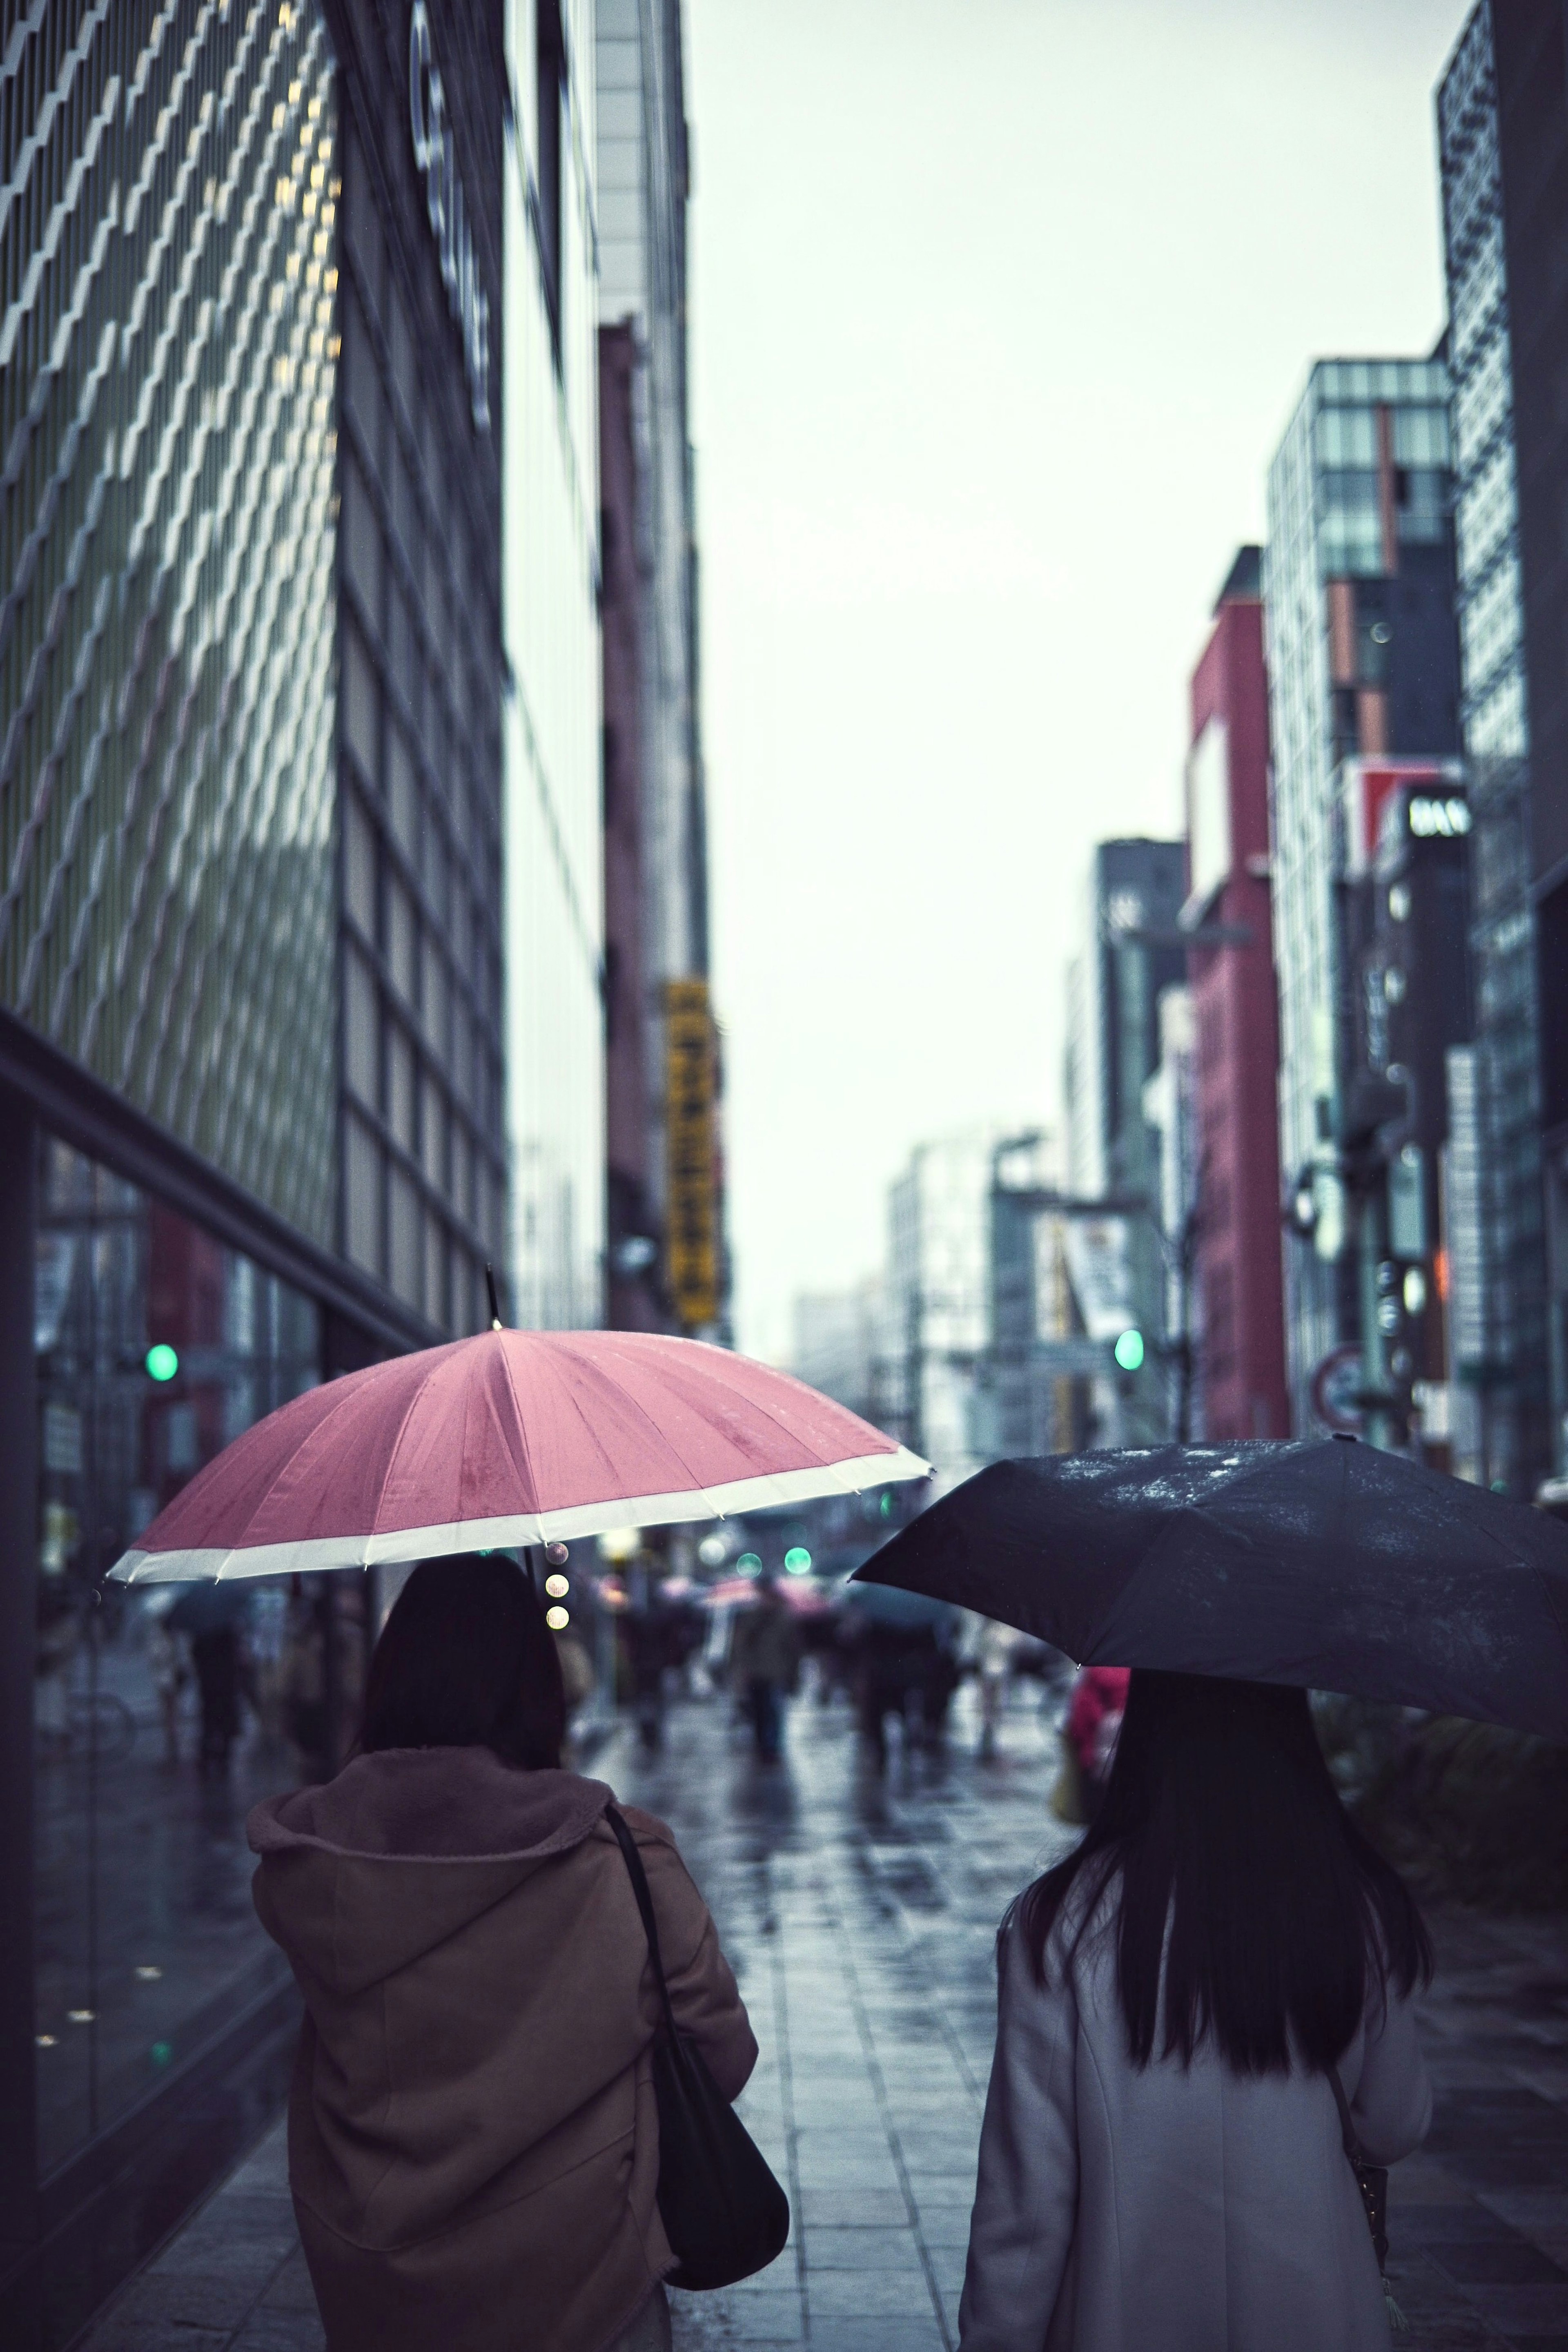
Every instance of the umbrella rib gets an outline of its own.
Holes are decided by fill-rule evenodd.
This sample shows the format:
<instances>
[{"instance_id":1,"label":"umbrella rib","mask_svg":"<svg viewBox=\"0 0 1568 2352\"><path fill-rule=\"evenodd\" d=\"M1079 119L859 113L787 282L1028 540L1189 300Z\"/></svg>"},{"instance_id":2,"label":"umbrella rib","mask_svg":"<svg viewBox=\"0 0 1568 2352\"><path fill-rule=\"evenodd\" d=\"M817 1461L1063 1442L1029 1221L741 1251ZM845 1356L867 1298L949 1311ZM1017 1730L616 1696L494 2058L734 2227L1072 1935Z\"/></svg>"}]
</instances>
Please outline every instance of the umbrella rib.
<instances>
[{"instance_id":1,"label":"umbrella rib","mask_svg":"<svg viewBox=\"0 0 1568 2352\"><path fill-rule=\"evenodd\" d=\"M617 1395L640 1417L660 1444L678 1465L690 1483L688 1491L710 1500L710 1489L698 1477L677 1444L666 1433L632 1390L616 1380L613 1384ZM591 1358L580 1357L576 1360L608 1386L612 1384L610 1376L601 1371ZM573 1407L579 1417L591 1430L592 1425L580 1402L574 1397ZM607 1496L599 1499L609 1501L615 1497ZM714 1516L723 1516L715 1509Z\"/></svg>"},{"instance_id":2,"label":"umbrella rib","mask_svg":"<svg viewBox=\"0 0 1568 2352\"><path fill-rule=\"evenodd\" d=\"M503 1339L502 1361L508 1391L512 1401L519 1442L522 1449L524 1475L535 1497L536 1510L542 1516L544 1507L536 1476L527 1422L521 1400L517 1388L509 1355Z\"/></svg>"},{"instance_id":3,"label":"umbrella rib","mask_svg":"<svg viewBox=\"0 0 1568 2352\"><path fill-rule=\"evenodd\" d=\"M299 1447L296 1447L278 1466L247 1516L246 1532L272 1500L279 1485L298 1461ZM358 1392L357 1385L347 1396L339 1396L312 1425L303 1444L313 1441L343 1412L349 1408ZM214 1580L224 1580L227 1563L236 1553L247 1548L244 1542L232 1540L225 1546L226 1560L215 1572ZM319 1384L329 1391L341 1385L334 1381ZM314 1393L306 1390L302 1394Z\"/></svg>"},{"instance_id":4,"label":"umbrella rib","mask_svg":"<svg viewBox=\"0 0 1568 2352\"><path fill-rule=\"evenodd\" d=\"M399 1450L415 1410L434 1375L434 1367L421 1373L398 1424L396 1433L386 1452L386 1465L382 1483L381 1493L383 1497L392 1478ZM373 1528L366 1531L366 1541L372 1541L379 1529ZM392 1358L391 1361L408 1360Z\"/></svg>"},{"instance_id":5,"label":"umbrella rib","mask_svg":"<svg viewBox=\"0 0 1568 2352\"><path fill-rule=\"evenodd\" d=\"M769 1425L793 1443L804 1444L797 1433L781 1421L777 1412L764 1400L747 1395L746 1402L748 1407L768 1422ZM631 1391L622 1391L638 1412L642 1412L661 1441L682 1465L689 1475L694 1475L674 1442L665 1436ZM824 1455L815 1448L815 1467L832 1467L831 1457ZM862 1423L862 1426L872 1429L874 1435L884 1440L884 1433L874 1429L874 1425ZM709 1490L699 1483L694 1486L693 1491L706 1494ZM728 1350L714 1348L712 1352L720 1356L727 1354ZM687 1345L708 1347L711 1343L687 1341ZM895 1452L896 1448L889 1446L890 1459ZM855 1458L841 1455L841 1459Z\"/></svg>"}]
</instances>

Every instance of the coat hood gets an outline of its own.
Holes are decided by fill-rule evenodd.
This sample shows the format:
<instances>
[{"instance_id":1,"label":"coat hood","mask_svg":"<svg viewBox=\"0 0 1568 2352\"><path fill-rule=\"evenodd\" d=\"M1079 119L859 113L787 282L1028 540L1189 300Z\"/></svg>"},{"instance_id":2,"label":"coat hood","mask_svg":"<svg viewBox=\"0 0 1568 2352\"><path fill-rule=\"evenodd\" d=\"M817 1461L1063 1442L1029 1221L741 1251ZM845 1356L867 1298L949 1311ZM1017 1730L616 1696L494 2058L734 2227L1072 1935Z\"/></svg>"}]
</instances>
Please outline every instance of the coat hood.
<instances>
[{"instance_id":1,"label":"coat hood","mask_svg":"<svg viewBox=\"0 0 1568 2352\"><path fill-rule=\"evenodd\" d=\"M263 1801L247 1817L247 1842L260 1858L256 1896L265 1923L300 1969L344 1993L364 1990L459 1933L539 1869L587 1839L613 1795L608 1786L565 1770L524 1770L505 1764L486 1748L392 1749L357 1757L330 1782Z\"/></svg>"}]
</instances>

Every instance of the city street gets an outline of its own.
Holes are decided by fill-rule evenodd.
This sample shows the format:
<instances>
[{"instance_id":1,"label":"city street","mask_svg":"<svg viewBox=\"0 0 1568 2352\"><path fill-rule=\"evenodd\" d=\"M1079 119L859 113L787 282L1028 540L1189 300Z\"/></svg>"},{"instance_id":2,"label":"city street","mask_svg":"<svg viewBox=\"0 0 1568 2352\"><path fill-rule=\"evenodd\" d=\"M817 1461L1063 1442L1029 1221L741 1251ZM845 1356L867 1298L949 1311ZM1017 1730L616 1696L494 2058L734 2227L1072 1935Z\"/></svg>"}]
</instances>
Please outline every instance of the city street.
<instances>
[{"instance_id":1,"label":"city street","mask_svg":"<svg viewBox=\"0 0 1568 2352\"><path fill-rule=\"evenodd\" d=\"M1027 1685L1006 1722L998 1760L980 1763L966 1691L946 1760L894 1754L883 1780L860 1758L846 1707L795 1704L783 1765L760 1769L718 1699L674 1710L663 1755L647 1759L622 1730L591 1767L671 1822L719 1922L762 2044L763 2058L742 2105L747 2122L789 2188L796 2221L789 2250L765 2275L721 2294L674 2297L678 2352L806 2344L826 2352L951 2352L956 2327L974 2159L992 2037L991 1933L1007 1899L1066 1839L1046 1809L1054 1757ZM1439 2105L1428 2147L1394 2174L1391 2277L1411 2325L1407 2352L1562 2352L1568 2345L1568 1924L1437 1920L1442 1970L1425 2015ZM319 2352L322 2342L287 2200L280 2126L91 2332L90 2352Z\"/></svg>"}]
</instances>

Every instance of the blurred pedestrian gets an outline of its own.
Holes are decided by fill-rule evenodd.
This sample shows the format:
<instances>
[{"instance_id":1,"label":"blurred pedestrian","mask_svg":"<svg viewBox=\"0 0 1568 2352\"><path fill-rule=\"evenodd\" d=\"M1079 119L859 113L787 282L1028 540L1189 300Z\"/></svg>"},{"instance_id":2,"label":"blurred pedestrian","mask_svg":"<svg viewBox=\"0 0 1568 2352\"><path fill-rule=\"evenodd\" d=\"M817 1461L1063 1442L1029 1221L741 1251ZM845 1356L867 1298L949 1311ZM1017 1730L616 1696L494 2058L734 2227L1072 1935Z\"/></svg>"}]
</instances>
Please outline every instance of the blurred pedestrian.
<instances>
[{"instance_id":1,"label":"blurred pedestrian","mask_svg":"<svg viewBox=\"0 0 1568 2352\"><path fill-rule=\"evenodd\" d=\"M671 2333L661 2278L672 2263L656 2201L659 2155L652 2065L659 2004L631 1876L605 1813L611 1790L558 1767L566 1711L559 1654L528 1576L500 1553L428 1560L413 1570L390 1615L371 1661L359 1751L330 1783L268 1801L249 1817L260 1920L287 1955L304 1996L307 2020L290 2100L289 2163L297 2218L330 2352L667 2352ZM706 1909L663 1824L626 1809L649 1883L677 2027L695 2043L723 2095L734 2098L753 2069L757 2044Z\"/></svg>"},{"instance_id":2,"label":"blurred pedestrian","mask_svg":"<svg viewBox=\"0 0 1568 2352\"><path fill-rule=\"evenodd\" d=\"M327 1634L323 1609L298 1579L291 1596L277 1677L285 1728L295 1753L298 1778L318 1782L329 1777L332 1759L328 1683Z\"/></svg>"},{"instance_id":3,"label":"blurred pedestrian","mask_svg":"<svg viewBox=\"0 0 1568 2352\"><path fill-rule=\"evenodd\" d=\"M757 1753L764 1762L775 1762L780 1754L784 1698L798 1689L802 1652L801 1633L793 1610L775 1579L765 1574L757 1580L755 1600L737 1612L731 1641L730 1675L751 1727Z\"/></svg>"},{"instance_id":4,"label":"blurred pedestrian","mask_svg":"<svg viewBox=\"0 0 1568 2352\"><path fill-rule=\"evenodd\" d=\"M214 1581L189 1583L169 1609L163 1622L170 1635L183 1636L188 1643L199 1698L199 1766L204 1778L226 1775L241 1721L241 1695L246 1676L245 1633L248 1612L248 1596L240 1583Z\"/></svg>"},{"instance_id":5,"label":"blurred pedestrian","mask_svg":"<svg viewBox=\"0 0 1568 2352\"><path fill-rule=\"evenodd\" d=\"M656 1579L643 1575L632 1604L617 1622L622 1646L626 1681L642 1745L651 1754L662 1747L667 1676L683 1664L690 1648L692 1612L666 1599Z\"/></svg>"},{"instance_id":6,"label":"blurred pedestrian","mask_svg":"<svg viewBox=\"0 0 1568 2352\"><path fill-rule=\"evenodd\" d=\"M233 1746L240 1728L240 1700L242 1674L241 1638L238 1626L233 1622L212 1626L191 1636L190 1645L200 1709L199 1765L204 1776L221 1777L228 1771Z\"/></svg>"},{"instance_id":7,"label":"blurred pedestrian","mask_svg":"<svg viewBox=\"0 0 1568 2352\"><path fill-rule=\"evenodd\" d=\"M161 1607L148 1611L146 1645L150 1677L157 1700L163 1734L165 1763L177 1764L180 1759L179 1738L180 1703L190 1676L180 1637L166 1622L169 1601L165 1600Z\"/></svg>"},{"instance_id":8,"label":"blurred pedestrian","mask_svg":"<svg viewBox=\"0 0 1568 2352\"><path fill-rule=\"evenodd\" d=\"M1113 1760L1128 1688L1128 1669L1112 1667L1086 1667L1077 1673L1071 1686L1062 1730L1064 1768L1051 1802L1060 1818L1076 1826L1091 1822L1096 1818Z\"/></svg>"},{"instance_id":9,"label":"blurred pedestrian","mask_svg":"<svg viewBox=\"0 0 1568 2352\"><path fill-rule=\"evenodd\" d=\"M1411 1895L1344 1811L1322 1757L1302 1690L1139 1670L1132 1675L1120 1738L1099 1817L1076 1852L1033 1884L1008 1912L998 1937L998 2022L958 2326L962 2352L1387 2352L1388 2319L1368 2218L1344 2139L1351 2127L1370 2165L1387 2165L1420 2144L1432 2100L1416 2039L1411 1996L1431 1976L1431 1946Z\"/></svg>"},{"instance_id":10,"label":"blurred pedestrian","mask_svg":"<svg viewBox=\"0 0 1568 2352\"><path fill-rule=\"evenodd\" d=\"M997 1752L998 1736L1006 1703L1015 1652L1021 1638L1013 1629L994 1620L981 1618L973 1643L973 1658L978 1683L981 1726L979 1753L982 1759L990 1760Z\"/></svg>"}]
</instances>

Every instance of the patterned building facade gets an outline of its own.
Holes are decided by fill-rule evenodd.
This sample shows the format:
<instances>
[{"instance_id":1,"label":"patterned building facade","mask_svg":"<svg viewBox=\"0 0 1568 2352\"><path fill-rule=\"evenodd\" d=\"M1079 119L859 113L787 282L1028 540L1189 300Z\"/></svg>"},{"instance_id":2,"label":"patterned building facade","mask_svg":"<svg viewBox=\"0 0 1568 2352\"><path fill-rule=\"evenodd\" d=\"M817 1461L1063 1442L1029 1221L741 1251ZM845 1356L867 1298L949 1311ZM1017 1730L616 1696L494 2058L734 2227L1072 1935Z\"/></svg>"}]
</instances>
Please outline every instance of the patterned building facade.
<instances>
[{"instance_id":1,"label":"patterned building facade","mask_svg":"<svg viewBox=\"0 0 1568 2352\"><path fill-rule=\"evenodd\" d=\"M347 1734L371 1608L357 1588L256 1595L224 1629L97 1591L107 1568L186 1479L252 1419L322 1378L480 1324L486 1260L506 1265L507 1205L503 996L501 467L505 46L501 7L374 0L33 0L7 13L0 57L0 2337L29 2349L63 2342L279 2095L295 1996L243 1904L236 1822L249 1795L331 1766Z\"/></svg>"}]
</instances>

